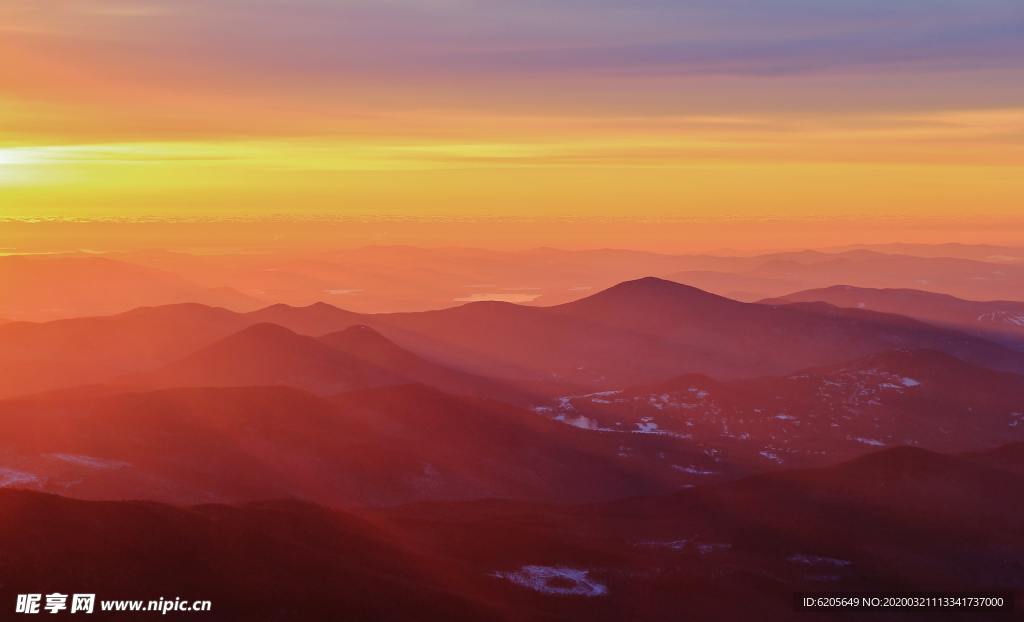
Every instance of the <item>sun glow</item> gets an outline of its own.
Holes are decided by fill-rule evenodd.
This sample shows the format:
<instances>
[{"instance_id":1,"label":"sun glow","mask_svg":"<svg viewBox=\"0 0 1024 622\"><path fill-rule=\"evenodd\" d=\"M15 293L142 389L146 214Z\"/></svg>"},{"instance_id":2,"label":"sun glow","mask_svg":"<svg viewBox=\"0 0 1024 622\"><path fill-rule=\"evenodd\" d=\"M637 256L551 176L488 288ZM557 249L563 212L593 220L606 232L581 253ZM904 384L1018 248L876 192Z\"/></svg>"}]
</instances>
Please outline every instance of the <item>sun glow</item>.
<instances>
[{"instance_id":1,"label":"sun glow","mask_svg":"<svg viewBox=\"0 0 1024 622\"><path fill-rule=\"evenodd\" d=\"M24 149L0 149L0 166L9 166L13 165L26 164L30 161L30 157L24 153Z\"/></svg>"},{"instance_id":2,"label":"sun glow","mask_svg":"<svg viewBox=\"0 0 1024 622\"><path fill-rule=\"evenodd\" d=\"M6 185L29 182L36 172L33 166L38 160L34 150L25 148L0 148L0 184Z\"/></svg>"},{"instance_id":3,"label":"sun glow","mask_svg":"<svg viewBox=\"0 0 1024 622\"><path fill-rule=\"evenodd\" d=\"M904 27L795 10L786 3L756 13L727 2L621 2L614 21L603 11L581 14L550 2L462 14L459 2L420 2L416 11L395 10L394 3L305 1L256 3L244 16L247 27L236 31L237 3L216 0L163 3L98 0L85 3L0 2L0 218L151 218L292 217L667 219L871 221L881 228L892 217L916 219L917 230L934 218L1021 220L1024 112L1017 38L1004 25L1017 15L995 0L987 8L946 6L927 19L913 20L913 46L865 55L848 41L861 36L866 50L909 39ZM846 36L822 36L820 19L836 19ZM873 13L872 2L837 2L855 12ZM973 49L970 69L961 54Z\"/></svg>"}]
</instances>

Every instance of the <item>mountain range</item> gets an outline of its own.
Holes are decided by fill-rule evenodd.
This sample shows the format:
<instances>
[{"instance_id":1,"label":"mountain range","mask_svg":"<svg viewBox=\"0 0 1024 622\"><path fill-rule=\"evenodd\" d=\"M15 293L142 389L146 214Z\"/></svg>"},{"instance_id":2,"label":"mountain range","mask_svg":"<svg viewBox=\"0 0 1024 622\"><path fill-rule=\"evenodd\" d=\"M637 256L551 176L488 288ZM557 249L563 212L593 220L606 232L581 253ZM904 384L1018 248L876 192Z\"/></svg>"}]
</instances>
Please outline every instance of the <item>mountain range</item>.
<instances>
[{"instance_id":1,"label":"mountain range","mask_svg":"<svg viewBox=\"0 0 1024 622\"><path fill-rule=\"evenodd\" d=\"M737 300L752 301L841 283L868 288L915 288L976 300L1024 300L1024 250L1012 247L951 245L895 245L812 251L760 253L676 254L617 249L566 250L547 248L511 251L450 247L371 246L351 249L283 251L279 249L188 253L157 250L122 252L84 252L0 257L0 290L8 294L0 303L0 315L14 320L40 321L124 312L135 307L194 302L248 311L277 302L303 307L321 301L362 313L432 310L474 300L498 300L548 306L565 303L624 281L651 275L688 284Z\"/></svg>"},{"instance_id":2,"label":"mountain range","mask_svg":"<svg viewBox=\"0 0 1024 622\"><path fill-rule=\"evenodd\" d=\"M972 365L937 351L887 351L843 364L814 368L783 376L719 381L700 374L689 374L662 382L619 390L558 397L535 409L541 414L580 427L619 433L642 432L670 435L695 444L720 462L759 463L764 470L784 466L810 466L862 454L871 448L907 445L942 451L976 450L1015 440L1024 441L1024 377ZM718 475L715 468L692 467L691 471L708 476Z\"/></svg>"},{"instance_id":3,"label":"mountain range","mask_svg":"<svg viewBox=\"0 0 1024 622\"><path fill-rule=\"evenodd\" d=\"M63 395L0 402L0 476L5 484L91 499L142 498L176 503L233 502L292 496L332 505L381 505L431 499L512 498L534 500L600 500L633 494L667 492L693 482L693 477L670 466L709 461L699 450L664 436L640 435L630 438L594 433L551 421L534 413L487 399L451 396L420 385L403 385L356 391L325 398L290 387L182 388L113 394Z\"/></svg>"},{"instance_id":4,"label":"mountain range","mask_svg":"<svg viewBox=\"0 0 1024 622\"><path fill-rule=\"evenodd\" d=\"M276 305L246 314L192 304L140 309L114 316L0 325L0 363L13 371L0 381L0 397L90 384L122 382L125 375L151 373L182 374L182 382L188 382L188 366L208 366L202 373L250 375L248 382L267 380L253 362L245 374L235 369L217 371L217 357L262 358L254 352L263 344L265 360L274 357L271 333L294 342L285 351L294 353L300 341L268 328L226 339L254 325L271 323L308 337L320 337L358 325L370 327L409 353L447 369L516 386L515 390L551 395L567 391L614 389L699 372L722 379L791 373L809 367L837 364L892 349L927 349L945 352L971 363L1003 371L1024 372L1024 354L973 335L900 316L859 309L841 309L821 302L771 305L738 302L670 281L648 278L627 282L569 304L541 308L497 302L478 302L436 311L364 315L321 304L300 308ZM320 365L321 378L331 365L342 365L338 354L326 355L328 343L304 342L305 354L287 359L294 363ZM365 379L337 380L337 390L384 382L364 367ZM281 361L275 373L297 375Z\"/></svg>"},{"instance_id":5,"label":"mountain range","mask_svg":"<svg viewBox=\"0 0 1024 622\"><path fill-rule=\"evenodd\" d=\"M804 591L1019 590L1024 583L1024 536L1018 498L1024 479L1024 351L1015 340L1014 303L973 302L925 292L831 288L749 303L664 279L647 276L546 306L490 300L402 313L362 313L321 302L235 310L192 302L142 307L110 315L0 325L0 588L30 593L60 588L112 598L180 597L212 601L217 619L665 620L685 614L696 619L793 620L793 593ZM773 270L839 271L832 263L895 261L871 250L850 250L841 257L799 252L772 257ZM557 271L624 262L671 264L677 259L609 251L573 255L574 267L557 266L564 253L542 250L530 256ZM702 270L772 267L757 258L689 257ZM290 266L302 274L334 271L307 258ZM207 280L190 277L175 296L205 291ZM506 265L493 256L452 252L461 259ZM163 268L147 267L159 289ZM260 260L238 260L245 275ZM273 276L285 288L294 273ZM963 249L965 262L981 250Z\"/></svg>"},{"instance_id":6,"label":"mountain range","mask_svg":"<svg viewBox=\"0 0 1024 622\"><path fill-rule=\"evenodd\" d=\"M1017 474L992 466L1006 460L989 455L952 456L899 447L828 468L761 475L664 496L640 497L600 504L558 505L503 501L429 503L370 510L333 510L294 501L176 507L152 503L77 501L33 492L0 490L0 548L0 581L16 593L37 591L40 585L54 583L109 598L153 598L169 595L211 600L217 620L329 619L339 614L383 620L664 619L683 611L697 619L748 620L753 606L762 620L792 620L794 591L1012 590L1024 583L1022 515L1018 498L1022 482ZM817 613L813 619L844 619L842 613ZM1019 445L995 452L1020 456Z\"/></svg>"},{"instance_id":7,"label":"mountain range","mask_svg":"<svg viewBox=\"0 0 1024 622\"><path fill-rule=\"evenodd\" d=\"M912 289L876 289L839 285L821 289L801 291L776 298L760 301L765 304L780 304L810 302L823 302L839 307L864 309L910 317L939 326L949 327L1019 348L1024 347L1024 303L1013 301L981 301L965 300L944 294Z\"/></svg>"}]
</instances>

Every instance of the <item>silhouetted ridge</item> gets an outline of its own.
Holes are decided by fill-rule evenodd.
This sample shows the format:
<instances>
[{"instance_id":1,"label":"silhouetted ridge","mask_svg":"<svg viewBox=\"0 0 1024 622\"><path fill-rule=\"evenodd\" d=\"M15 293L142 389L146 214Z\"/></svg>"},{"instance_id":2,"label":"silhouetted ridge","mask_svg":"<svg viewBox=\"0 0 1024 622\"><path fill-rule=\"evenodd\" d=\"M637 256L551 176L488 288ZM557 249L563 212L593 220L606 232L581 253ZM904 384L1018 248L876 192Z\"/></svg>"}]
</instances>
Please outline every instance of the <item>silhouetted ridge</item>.
<instances>
[{"instance_id":1,"label":"silhouetted ridge","mask_svg":"<svg viewBox=\"0 0 1024 622\"><path fill-rule=\"evenodd\" d=\"M372 357L373 354L393 356L403 355L412 358L420 358L399 346L376 330L366 325L355 325L340 331L334 332L319 338L320 341L338 349L344 350L353 354Z\"/></svg>"},{"instance_id":2,"label":"silhouetted ridge","mask_svg":"<svg viewBox=\"0 0 1024 622\"><path fill-rule=\"evenodd\" d=\"M691 286L654 277L647 277L624 282L582 299L549 308L554 311L592 320L616 324L636 330L662 332L669 326L688 320L703 322L714 322L724 313L733 314L740 313L750 305L719 296Z\"/></svg>"},{"instance_id":3,"label":"silhouetted ridge","mask_svg":"<svg viewBox=\"0 0 1024 622\"><path fill-rule=\"evenodd\" d=\"M957 459L935 452L917 447L905 446L899 446L867 454L849 461L835 468L838 469L880 473L898 471L923 471L947 467L955 464Z\"/></svg>"},{"instance_id":4,"label":"silhouetted ridge","mask_svg":"<svg viewBox=\"0 0 1024 622\"><path fill-rule=\"evenodd\" d=\"M305 306L301 305L292 305L285 303L278 303L267 306L257 310L252 313L258 313L266 311L277 310L297 311L306 310L333 311L344 311L340 308L322 301L319 301Z\"/></svg>"},{"instance_id":5,"label":"silhouetted ridge","mask_svg":"<svg viewBox=\"0 0 1024 622\"><path fill-rule=\"evenodd\" d=\"M340 308L330 304L322 301L318 301L306 307L306 308L317 309L327 309L336 310Z\"/></svg>"},{"instance_id":6,"label":"silhouetted ridge","mask_svg":"<svg viewBox=\"0 0 1024 622\"><path fill-rule=\"evenodd\" d=\"M261 322L247 327L221 341L221 343L250 339L267 340L279 340L297 338L301 338L301 336L289 329L279 325L267 322Z\"/></svg>"},{"instance_id":7,"label":"silhouetted ridge","mask_svg":"<svg viewBox=\"0 0 1024 622\"><path fill-rule=\"evenodd\" d=\"M142 306L120 313L115 317L132 317L167 318L179 315L186 317L197 315L211 315L234 316L235 312L221 307L192 302L172 303L174 304Z\"/></svg>"},{"instance_id":8,"label":"silhouetted ridge","mask_svg":"<svg viewBox=\"0 0 1024 622\"><path fill-rule=\"evenodd\" d=\"M655 277L644 277L637 279L623 282L580 300L563 306L572 305L584 301L607 300L618 300L629 302L648 299L669 298L676 300L682 297L697 299L718 300L734 302L728 299L688 285Z\"/></svg>"},{"instance_id":9,"label":"silhouetted ridge","mask_svg":"<svg viewBox=\"0 0 1024 622\"><path fill-rule=\"evenodd\" d=\"M161 386L240 386L270 384L286 384L323 394L328 394L360 387L392 384L401 379L371 363L363 361L349 353L314 338L298 334L284 327L270 323L259 323L248 327L184 358L152 375L149 381Z\"/></svg>"},{"instance_id":10,"label":"silhouetted ridge","mask_svg":"<svg viewBox=\"0 0 1024 622\"><path fill-rule=\"evenodd\" d=\"M938 369L958 368L963 369L976 369L976 366L971 365L947 353L931 349L892 349L865 357L849 364L848 367L873 367L893 371L905 371L909 369L931 368Z\"/></svg>"}]
</instances>

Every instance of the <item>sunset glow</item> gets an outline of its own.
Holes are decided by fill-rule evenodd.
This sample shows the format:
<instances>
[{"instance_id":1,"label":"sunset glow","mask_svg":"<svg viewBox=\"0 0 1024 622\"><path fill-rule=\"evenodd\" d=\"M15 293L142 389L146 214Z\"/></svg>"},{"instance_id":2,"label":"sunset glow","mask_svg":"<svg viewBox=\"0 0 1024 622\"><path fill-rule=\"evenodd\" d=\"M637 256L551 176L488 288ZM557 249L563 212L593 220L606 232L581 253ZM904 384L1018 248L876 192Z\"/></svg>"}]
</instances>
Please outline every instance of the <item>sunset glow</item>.
<instances>
[{"instance_id":1,"label":"sunset glow","mask_svg":"<svg viewBox=\"0 0 1024 622\"><path fill-rule=\"evenodd\" d=\"M1024 106L1024 0L0 0L0 610L10 615L99 613L99 619L240 622L499 622L832 621L861 610L891 621L990 618L1019 609L1024 589Z\"/></svg>"},{"instance_id":2,"label":"sunset glow","mask_svg":"<svg viewBox=\"0 0 1024 622\"><path fill-rule=\"evenodd\" d=\"M163 218L279 215L333 217L441 217L850 218L881 222L890 217L960 219L964 214L1015 222L1024 196L1024 96L1019 4L1007 1L918 3L696 2L515 3L464 0L372 2L280 1L89 2L12 0L0 6L0 115L0 216L8 218Z\"/></svg>"}]
</instances>

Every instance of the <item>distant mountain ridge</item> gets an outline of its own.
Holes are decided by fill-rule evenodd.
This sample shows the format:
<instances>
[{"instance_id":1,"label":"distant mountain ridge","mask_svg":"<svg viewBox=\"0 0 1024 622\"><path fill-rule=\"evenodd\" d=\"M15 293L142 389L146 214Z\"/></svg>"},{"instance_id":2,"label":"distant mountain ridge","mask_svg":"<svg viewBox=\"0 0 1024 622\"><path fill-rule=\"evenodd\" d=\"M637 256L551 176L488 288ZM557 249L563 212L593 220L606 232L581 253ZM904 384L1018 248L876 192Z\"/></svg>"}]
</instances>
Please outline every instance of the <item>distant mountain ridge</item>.
<instances>
[{"instance_id":1,"label":"distant mountain ridge","mask_svg":"<svg viewBox=\"0 0 1024 622\"><path fill-rule=\"evenodd\" d=\"M141 377L141 384L166 387L201 386L213 387L278 385L295 387L326 395L354 389L409 382L399 376L362 360L350 353L315 338L301 335L276 324L258 323L247 327L153 373Z\"/></svg>"},{"instance_id":2,"label":"distant mountain ridge","mask_svg":"<svg viewBox=\"0 0 1024 622\"><path fill-rule=\"evenodd\" d=\"M261 301L225 285L204 286L162 269L139 265L102 255L73 255L22 255L0 256L0 289L5 295L0 301L0 315L13 320L55 319L111 313L146 305L161 305L189 302L228 307L241 311L259 308Z\"/></svg>"},{"instance_id":3,"label":"distant mountain ridge","mask_svg":"<svg viewBox=\"0 0 1024 622\"><path fill-rule=\"evenodd\" d=\"M772 305L743 303L659 278L632 280L577 301L553 307L535 307L484 301L436 311L369 315L356 314L322 303L305 307L274 306L244 314L194 304L140 309L114 316L57 321L43 324L19 323L0 325L0 362L16 371L0 381L0 396L108 381L122 374L151 372L253 325L270 322L306 336L318 337L359 325L368 326L413 355L459 372L550 392L635 385L687 373L704 373L721 379L788 373L810 367L839 363L894 348L939 350L992 369L1024 372L1024 354L971 335L900 316L859 309L842 309L819 303Z\"/></svg>"},{"instance_id":4,"label":"distant mountain ridge","mask_svg":"<svg viewBox=\"0 0 1024 622\"><path fill-rule=\"evenodd\" d=\"M902 315L941 326L945 326L1018 347L1024 347L1024 302L1012 301L974 301L926 291L911 289L876 289L837 285L826 288L802 291L780 297L762 300L761 304L779 304L813 302L823 302L839 307L865 309Z\"/></svg>"},{"instance_id":5,"label":"distant mountain ridge","mask_svg":"<svg viewBox=\"0 0 1024 622\"><path fill-rule=\"evenodd\" d=\"M276 324L261 323L251 325L200 350L151 373L128 376L118 382L145 387L233 387L278 385L298 388L322 395L330 395L357 389L419 383L454 393L521 403L529 402L527 393L511 384L462 372L431 362L400 347L370 327L357 325L317 338L302 335Z\"/></svg>"}]
</instances>

